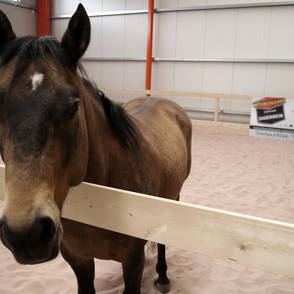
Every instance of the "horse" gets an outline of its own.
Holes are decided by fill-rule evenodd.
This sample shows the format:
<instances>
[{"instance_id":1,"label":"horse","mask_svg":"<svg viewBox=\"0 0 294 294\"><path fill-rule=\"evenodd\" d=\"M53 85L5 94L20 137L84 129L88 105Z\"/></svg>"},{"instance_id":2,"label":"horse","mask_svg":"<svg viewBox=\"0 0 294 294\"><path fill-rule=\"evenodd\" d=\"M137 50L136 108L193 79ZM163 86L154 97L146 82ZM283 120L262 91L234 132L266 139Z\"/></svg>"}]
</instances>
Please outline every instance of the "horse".
<instances>
[{"instance_id":1,"label":"horse","mask_svg":"<svg viewBox=\"0 0 294 294\"><path fill-rule=\"evenodd\" d=\"M5 180L5 201L0 223L0 235L2 242L12 253L16 261L21 264L34 264L41 263L54 259L60 252L74 271L77 281L79 294L95 294L94 281L95 274L94 258L119 261L122 265L124 282L124 294L140 294L140 287L144 264L144 254L145 240L65 219L61 217L61 209L70 188L79 184L83 181L171 199L178 200L182 186L190 171L191 163L191 122L181 107L168 99L149 97L140 97L121 105L112 101L90 81L81 67L79 61L87 48L90 40L90 22L86 11L81 3L71 18L60 43L52 35L39 38L31 36L16 37L10 22L4 13L0 11L0 150L1 156L6 165ZM158 290L165 294L170 288L165 257L165 245L158 244L158 254L156 268L158 275L155 284Z\"/></svg>"}]
</instances>

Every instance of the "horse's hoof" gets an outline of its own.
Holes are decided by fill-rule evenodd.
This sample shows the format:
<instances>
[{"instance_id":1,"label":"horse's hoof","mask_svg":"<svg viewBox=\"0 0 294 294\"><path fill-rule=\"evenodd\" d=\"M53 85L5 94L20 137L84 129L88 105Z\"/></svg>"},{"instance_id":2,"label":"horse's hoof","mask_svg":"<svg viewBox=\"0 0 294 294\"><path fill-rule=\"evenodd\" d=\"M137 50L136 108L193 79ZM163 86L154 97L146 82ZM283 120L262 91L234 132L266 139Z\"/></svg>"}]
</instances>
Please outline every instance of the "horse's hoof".
<instances>
[{"instance_id":1,"label":"horse's hoof","mask_svg":"<svg viewBox=\"0 0 294 294\"><path fill-rule=\"evenodd\" d=\"M166 283L167 284L162 284L158 282L158 280L157 278L154 282L154 284L156 288L160 293L164 294L169 292L170 290L170 282Z\"/></svg>"}]
</instances>

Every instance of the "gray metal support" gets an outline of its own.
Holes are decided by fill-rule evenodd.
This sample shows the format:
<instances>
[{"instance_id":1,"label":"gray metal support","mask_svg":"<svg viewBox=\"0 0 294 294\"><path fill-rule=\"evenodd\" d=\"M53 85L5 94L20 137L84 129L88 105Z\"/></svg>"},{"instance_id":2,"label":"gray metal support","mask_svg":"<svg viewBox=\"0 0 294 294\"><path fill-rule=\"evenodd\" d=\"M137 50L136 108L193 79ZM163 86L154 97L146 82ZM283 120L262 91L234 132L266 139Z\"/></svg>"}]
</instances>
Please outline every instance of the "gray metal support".
<instances>
[{"instance_id":1,"label":"gray metal support","mask_svg":"<svg viewBox=\"0 0 294 294\"><path fill-rule=\"evenodd\" d=\"M262 58L170 58L154 57L153 60L155 62L204 62L227 63L294 63L294 59L272 59L268 58L264 59ZM145 62L146 58L142 57L136 58L125 58L109 57L103 58L105 57L86 57L82 59L82 61L87 62Z\"/></svg>"},{"instance_id":2,"label":"gray metal support","mask_svg":"<svg viewBox=\"0 0 294 294\"><path fill-rule=\"evenodd\" d=\"M228 9L233 9L252 8L271 7L290 6L294 6L294 1L270 1L266 2L246 3L227 4L205 5L200 5L191 7L173 8L165 8L155 9L156 14L157 13L177 12L194 11L215 10ZM147 9L142 9L140 10L132 10L112 11L92 13L89 14L90 17L117 16L120 15L145 14L149 13ZM71 15L63 14L59 14L61 15L56 15L51 17L51 19L67 19L71 17Z\"/></svg>"}]
</instances>

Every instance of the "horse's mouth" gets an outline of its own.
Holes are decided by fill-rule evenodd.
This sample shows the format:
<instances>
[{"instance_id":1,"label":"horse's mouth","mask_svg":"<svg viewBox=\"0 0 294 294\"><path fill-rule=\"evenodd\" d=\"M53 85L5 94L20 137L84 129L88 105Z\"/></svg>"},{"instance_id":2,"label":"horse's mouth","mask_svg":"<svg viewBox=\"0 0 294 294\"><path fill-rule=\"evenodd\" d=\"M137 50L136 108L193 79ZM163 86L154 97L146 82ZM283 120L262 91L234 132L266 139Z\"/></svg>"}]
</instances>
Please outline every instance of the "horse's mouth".
<instances>
[{"instance_id":1,"label":"horse's mouth","mask_svg":"<svg viewBox=\"0 0 294 294\"><path fill-rule=\"evenodd\" d=\"M11 246L6 240L2 238L2 242L12 253L16 261L21 264L26 265L32 265L47 262L54 259L58 256L62 237L63 233L62 227L59 227L55 236L53 240L46 246L42 246L40 243L35 246L31 246L22 242L19 242L18 246Z\"/></svg>"},{"instance_id":2,"label":"horse's mouth","mask_svg":"<svg viewBox=\"0 0 294 294\"><path fill-rule=\"evenodd\" d=\"M27 252L20 254L17 253L12 251L13 254L16 261L21 264L26 265L31 265L38 264L42 263L47 262L54 259L58 256L59 252L59 245L55 245L50 251L48 255L47 254L42 256L35 256L32 254L30 253L29 255Z\"/></svg>"}]
</instances>

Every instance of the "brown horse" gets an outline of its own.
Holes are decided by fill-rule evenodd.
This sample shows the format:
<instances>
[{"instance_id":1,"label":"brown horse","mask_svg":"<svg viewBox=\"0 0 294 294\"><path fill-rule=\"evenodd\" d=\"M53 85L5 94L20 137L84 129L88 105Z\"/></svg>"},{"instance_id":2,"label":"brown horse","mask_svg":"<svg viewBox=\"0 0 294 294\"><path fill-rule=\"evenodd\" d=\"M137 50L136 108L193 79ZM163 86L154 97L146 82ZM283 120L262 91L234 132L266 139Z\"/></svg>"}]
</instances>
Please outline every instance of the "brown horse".
<instances>
[{"instance_id":1,"label":"brown horse","mask_svg":"<svg viewBox=\"0 0 294 294\"><path fill-rule=\"evenodd\" d=\"M78 61L88 47L90 36L90 21L82 5L77 8L60 43L52 37L35 38L29 37L16 38L9 21L3 12L0 13L0 46L1 62L0 85L0 152L6 165L5 205L0 225L1 240L12 253L17 261L22 264L32 264L44 262L55 258L60 250L66 261L70 264L76 275L79 294L94 294L94 258L115 260L122 263L125 286L124 294L139 294L144 262L144 240L60 218L60 213L69 188L84 181L174 199L178 199L181 188L190 171L191 124L185 112L176 104L168 100L149 97L140 98L130 101L121 107L107 98L87 80L82 72L78 73ZM158 260L156 268L159 276L155 284L160 291L167 292L169 288L169 281L166 274L165 246L158 244Z\"/></svg>"}]
</instances>

